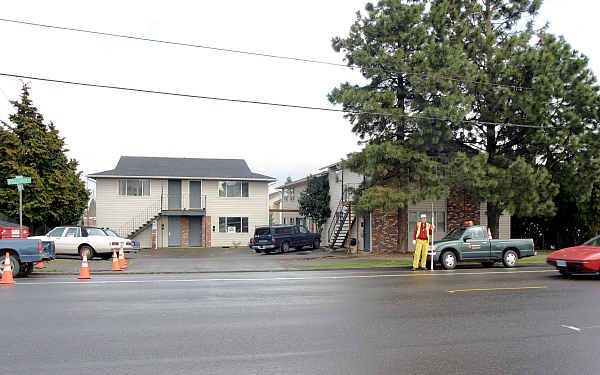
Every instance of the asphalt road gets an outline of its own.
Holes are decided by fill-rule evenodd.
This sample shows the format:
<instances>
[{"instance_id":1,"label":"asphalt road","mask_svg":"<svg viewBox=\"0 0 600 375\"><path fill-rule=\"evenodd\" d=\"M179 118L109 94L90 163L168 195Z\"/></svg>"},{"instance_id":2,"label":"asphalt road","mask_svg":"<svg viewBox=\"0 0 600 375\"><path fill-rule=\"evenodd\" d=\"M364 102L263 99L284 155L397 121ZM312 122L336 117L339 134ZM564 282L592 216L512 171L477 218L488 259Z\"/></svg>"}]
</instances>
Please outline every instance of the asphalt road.
<instances>
[{"instance_id":1,"label":"asphalt road","mask_svg":"<svg viewBox=\"0 0 600 375\"><path fill-rule=\"evenodd\" d=\"M3 374L394 374L597 374L600 368L600 279L565 280L546 267L528 267L512 270L499 268L411 273L400 271L273 272L269 273L151 276L136 275L98 276L87 282L80 282L73 277L42 275L17 280L17 286L0 290L1 322L0 357ZM528 289L474 290L467 289L522 288Z\"/></svg>"}]
</instances>

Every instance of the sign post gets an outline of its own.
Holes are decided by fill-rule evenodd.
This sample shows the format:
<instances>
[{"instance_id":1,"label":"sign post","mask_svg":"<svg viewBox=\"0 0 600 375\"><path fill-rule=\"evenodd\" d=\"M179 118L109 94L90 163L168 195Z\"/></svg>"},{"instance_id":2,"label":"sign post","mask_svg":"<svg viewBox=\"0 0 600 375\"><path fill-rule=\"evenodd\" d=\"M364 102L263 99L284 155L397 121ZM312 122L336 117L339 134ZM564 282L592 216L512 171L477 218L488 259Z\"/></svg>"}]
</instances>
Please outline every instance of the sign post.
<instances>
[{"instance_id":1,"label":"sign post","mask_svg":"<svg viewBox=\"0 0 600 375\"><path fill-rule=\"evenodd\" d=\"M435 231L435 213L434 204L432 200L432 226L431 224L432 230L431 240L430 255L431 253L430 262L430 271L434 271L434 257L435 249L434 251Z\"/></svg>"},{"instance_id":2,"label":"sign post","mask_svg":"<svg viewBox=\"0 0 600 375\"><path fill-rule=\"evenodd\" d=\"M19 193L19 225L20 237L22 238L23 231L22 228L22 192L24 188L24 184L28 184L32 182L30 177L16 176L15 178L11 179L7 179L8 185L17 185L17 186Z\"/></svg>"}]
</instances>

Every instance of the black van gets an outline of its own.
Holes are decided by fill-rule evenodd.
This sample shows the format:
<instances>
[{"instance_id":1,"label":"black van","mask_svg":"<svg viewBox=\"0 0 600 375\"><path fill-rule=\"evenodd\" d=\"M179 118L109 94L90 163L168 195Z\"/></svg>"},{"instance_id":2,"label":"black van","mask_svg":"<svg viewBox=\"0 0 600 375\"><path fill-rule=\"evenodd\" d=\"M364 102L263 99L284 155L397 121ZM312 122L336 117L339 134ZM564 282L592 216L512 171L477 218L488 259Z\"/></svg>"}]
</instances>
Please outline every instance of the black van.
<instances>
[{"instance_id":1,"label":"black van","mask_svg":"<svg viewBox=\"0 0 600 375\"><path fill-rule=\"evenodd\" d=\"M275 225L271 226L257 227L253 237L251 238L249 246L258 253L264 253L268 254L278 249L282 253L289 251L291 247L299 250L306 246L310 246L314 249L320 248L320 234L309 232L304 226L286 225Z\"/></svg>"}]
</instances>

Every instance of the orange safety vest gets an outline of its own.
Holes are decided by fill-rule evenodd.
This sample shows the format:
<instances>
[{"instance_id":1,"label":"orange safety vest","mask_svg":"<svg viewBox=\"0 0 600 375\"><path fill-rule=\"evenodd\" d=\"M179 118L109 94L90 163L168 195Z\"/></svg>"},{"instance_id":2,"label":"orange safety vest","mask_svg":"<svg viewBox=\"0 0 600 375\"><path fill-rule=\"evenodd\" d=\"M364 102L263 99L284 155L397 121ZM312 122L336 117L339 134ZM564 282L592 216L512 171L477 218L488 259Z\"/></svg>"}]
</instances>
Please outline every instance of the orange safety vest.
<instances>
[{"instance_id":1,"label":"orange safety vest","mask_svg":"<svg viewBox=\"0 0 600 375\"><path fill-rule=\"evenodd\" d=\"M430 223L426 223L426 232L428 243L430 240L430 235L431 225ZM416 239L419 239L421 228L421 222L419 222L417 223L416 234Z\"/></svg>"}]
</instances>

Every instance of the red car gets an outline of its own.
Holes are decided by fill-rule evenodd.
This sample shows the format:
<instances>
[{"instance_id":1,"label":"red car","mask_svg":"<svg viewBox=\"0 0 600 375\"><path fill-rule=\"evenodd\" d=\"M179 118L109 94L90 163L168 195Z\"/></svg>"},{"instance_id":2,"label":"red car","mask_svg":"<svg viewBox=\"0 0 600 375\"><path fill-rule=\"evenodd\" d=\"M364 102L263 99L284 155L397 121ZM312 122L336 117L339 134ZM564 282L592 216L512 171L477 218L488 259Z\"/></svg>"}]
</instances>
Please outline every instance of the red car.
<instances>
[{"instance_id":1,"label":"red car","mask_svg":"<svg viewBox=\"0 0 600 375\"><path fill-rule=\"evenodd\" d=\"M579 246L571 247L559 250L552 253L547 257L547 263L556 267L559 272L564 275L600 275L600 235L590 240Z\"/></svg>"}]
</instances>

